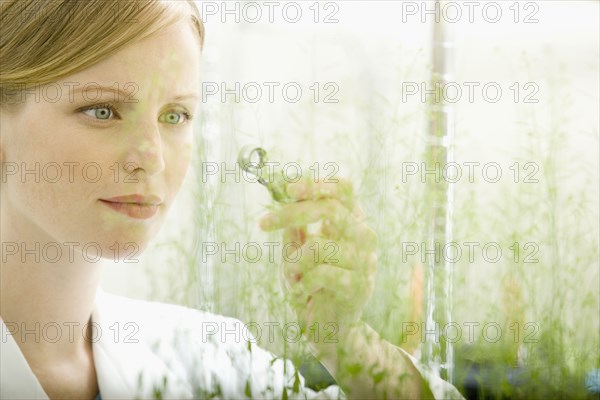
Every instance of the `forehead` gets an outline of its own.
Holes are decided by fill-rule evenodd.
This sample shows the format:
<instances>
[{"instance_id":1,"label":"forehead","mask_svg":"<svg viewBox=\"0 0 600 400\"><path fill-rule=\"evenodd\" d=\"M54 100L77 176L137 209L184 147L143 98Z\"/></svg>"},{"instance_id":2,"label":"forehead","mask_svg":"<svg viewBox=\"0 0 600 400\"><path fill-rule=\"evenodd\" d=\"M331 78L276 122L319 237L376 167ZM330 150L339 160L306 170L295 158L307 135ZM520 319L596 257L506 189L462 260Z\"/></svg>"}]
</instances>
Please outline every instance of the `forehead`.
<instances>
[{"instance_id":1,"label":"forehead","mask_svg":"<svg viewBox=\"0 0 600 400\"><path fill-rule=\"evenodd\" d=\"M145 39L131 44L116 53L85 70L72 75L63 80L81 86L88 84L97 84L102 86L124 88L137 91L140 96L160 95L164 93L180 92L198 88L200 84L200 46L198 36L191 24L183 21L153 34Z\"/></svg>"}]
</instances>

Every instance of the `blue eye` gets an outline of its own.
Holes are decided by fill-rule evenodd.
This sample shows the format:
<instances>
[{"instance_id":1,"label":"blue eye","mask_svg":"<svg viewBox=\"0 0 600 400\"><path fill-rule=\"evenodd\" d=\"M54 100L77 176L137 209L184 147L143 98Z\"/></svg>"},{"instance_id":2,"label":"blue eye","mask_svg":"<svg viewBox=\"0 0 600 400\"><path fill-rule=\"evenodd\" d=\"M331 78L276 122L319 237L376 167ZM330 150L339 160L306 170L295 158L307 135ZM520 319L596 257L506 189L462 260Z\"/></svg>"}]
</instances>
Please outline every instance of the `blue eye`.
<instances>
[{"instance_id":1,"label":"blue eye","mask_svg":"<svg viewBox=\"0 0 600 400\"><path fill-rule=\"evenodd\" d=\"M192 119L192 117L189 113L185 112L178 112L170 111L160 116L159 121L162 122L175 125L184 123Z\"/></svg>"},{"instance_id":2,"label":"blue eye","mask_svg":"<svg viewBox=\"0 0 600 400\"><path fill-rule=\"evenodd\" d=\"M99 120L107 120L115 115L114 109L111 105L105 104L107 105L101 105L95 106L82 110L82 112L91 117L95 118ZM86 114L90 112L92 114Z\"/></svg>"}]
</instances>

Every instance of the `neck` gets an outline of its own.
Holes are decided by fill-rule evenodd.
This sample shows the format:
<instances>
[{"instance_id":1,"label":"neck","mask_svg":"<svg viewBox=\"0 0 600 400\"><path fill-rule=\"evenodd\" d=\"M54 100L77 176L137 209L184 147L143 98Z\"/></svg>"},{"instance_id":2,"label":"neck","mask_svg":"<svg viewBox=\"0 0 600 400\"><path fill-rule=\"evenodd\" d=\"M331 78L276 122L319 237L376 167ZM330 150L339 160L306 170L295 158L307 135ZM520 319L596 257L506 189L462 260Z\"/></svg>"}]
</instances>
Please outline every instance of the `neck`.
<instances>
[{"instance_id":1,"label":"neck","mask_svg":"<svg viewBox=\"0 0 600 400\"><path fill-rule=\"evenodd\" d=\"M87 261L76 249L60 244L44 233L15 223L11 217L3 212L0 233L2 240L2 256L0 262L0 316L30 364L43 364L68 357L77 357L90 351L93 334L89 324L95 301L96 293L102 277L102 263Z\"/></svg>"}]
</instances>

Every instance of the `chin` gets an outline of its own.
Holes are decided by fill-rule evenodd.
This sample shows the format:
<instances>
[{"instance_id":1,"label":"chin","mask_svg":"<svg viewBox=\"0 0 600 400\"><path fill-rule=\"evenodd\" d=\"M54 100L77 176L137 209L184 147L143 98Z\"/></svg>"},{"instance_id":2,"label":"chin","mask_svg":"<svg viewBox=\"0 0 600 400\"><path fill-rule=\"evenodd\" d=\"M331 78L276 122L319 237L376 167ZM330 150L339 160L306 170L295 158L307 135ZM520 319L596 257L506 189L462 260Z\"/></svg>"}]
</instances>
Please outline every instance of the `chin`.
<instances>
[{"instance_id":1,"label":"chin","mask_svg":"<svg viewBox=\"0 0 600 400\"><path fill-rule=\"evenodd\" d=\"M98 262L102 259L108 261L114 262L137 263L139 262L142 254L148 246L149 240L109 240L103 243L99 242L89 242L87 249L81 248L84 259L89 262Z\"/></svg>"}]
</instances>

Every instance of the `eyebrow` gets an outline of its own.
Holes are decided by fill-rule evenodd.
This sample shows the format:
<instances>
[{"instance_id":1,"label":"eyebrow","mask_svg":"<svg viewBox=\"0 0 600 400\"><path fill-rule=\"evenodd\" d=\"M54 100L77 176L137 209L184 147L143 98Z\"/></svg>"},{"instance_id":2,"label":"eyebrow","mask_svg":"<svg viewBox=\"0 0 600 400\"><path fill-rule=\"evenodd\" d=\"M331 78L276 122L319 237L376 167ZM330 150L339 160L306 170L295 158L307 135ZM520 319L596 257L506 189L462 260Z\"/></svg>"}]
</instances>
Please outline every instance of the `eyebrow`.
<instances>
[{"instance_id":1,"label":"eyebrow","mask_svg":"<svg viewBox=\"0 0 600 400\"><path fill-rule=\"evenodd\" d=\"M192 98L195 99L199 99L199 96L195 94L191 93L190 94L180 95L174 97L173 100L178 100L176 101L184 100Z\"/></svg>"},{"instance_id":2,"label":"eyebrow","mask_svg":"<svg viewBox=\"0 0 600 400\"><path fill-rule=\"evenodd\" d=\"M118 88L116 89L113 87L97 85L92 85L88 84L83 87L74 88L73 93L86 92L91 92L100 93L99 95L95 96L94 101L97 97L98 101L102 98L102 94L107 92L119 95L115 101L120 101L133 100L138 101L135 97L136 90L131 93L126 92ZM177 95L170 100L179 101L189 99L199 99L198 95L194 93L188 93L190 94Z\"/></svg>"}]
</instances>

